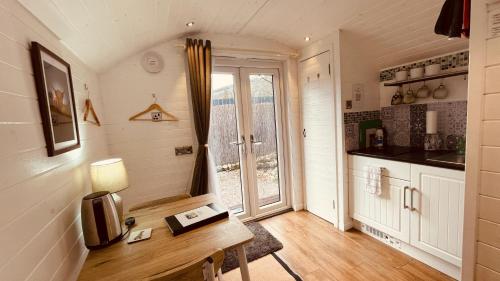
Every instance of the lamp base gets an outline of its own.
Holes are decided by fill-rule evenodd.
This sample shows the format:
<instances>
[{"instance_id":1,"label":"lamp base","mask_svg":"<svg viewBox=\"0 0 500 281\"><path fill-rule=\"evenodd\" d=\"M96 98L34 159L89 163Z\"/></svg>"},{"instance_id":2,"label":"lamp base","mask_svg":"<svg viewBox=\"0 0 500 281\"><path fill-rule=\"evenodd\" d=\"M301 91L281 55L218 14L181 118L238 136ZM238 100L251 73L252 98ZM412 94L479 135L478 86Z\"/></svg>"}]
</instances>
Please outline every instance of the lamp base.
<instances>
[{"instance_id":1,"label":"lamp base","mask_svg":"<svg viewBox=\"0 0 500 281\"><path fill-rule=\"evenodd\" d=\"M123 221L123 209L122 198L116 193L111 193L111 195L115 203L116 208L120 223L124 222Z\"/></svg>"}]
</instances>

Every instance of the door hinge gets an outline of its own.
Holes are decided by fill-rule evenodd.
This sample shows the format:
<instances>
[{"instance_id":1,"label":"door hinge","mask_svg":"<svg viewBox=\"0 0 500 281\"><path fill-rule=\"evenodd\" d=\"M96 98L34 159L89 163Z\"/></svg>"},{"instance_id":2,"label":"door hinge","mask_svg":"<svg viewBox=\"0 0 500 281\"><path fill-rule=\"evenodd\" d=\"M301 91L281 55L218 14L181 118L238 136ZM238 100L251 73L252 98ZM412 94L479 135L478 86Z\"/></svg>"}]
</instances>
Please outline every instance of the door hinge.
<instances>
[{"instance_id":1,"label":"door hinge","mask_svg":"<svg viewBox=\"0 0 500 281\"><path fill-rule=\"evenodd\" d=\"M328 68L329 74L331 77L331 66L329 63Z\"/></svg>"},{"instance_id":2,"label":"door hinge","mask_svg":"<svg viewBox=\"0 0 500 281\"><path fill-rule=\"evenodd\" d=\"M335 200L332 200L332 206L335 211Z\"/></svg>"}]
</instances>

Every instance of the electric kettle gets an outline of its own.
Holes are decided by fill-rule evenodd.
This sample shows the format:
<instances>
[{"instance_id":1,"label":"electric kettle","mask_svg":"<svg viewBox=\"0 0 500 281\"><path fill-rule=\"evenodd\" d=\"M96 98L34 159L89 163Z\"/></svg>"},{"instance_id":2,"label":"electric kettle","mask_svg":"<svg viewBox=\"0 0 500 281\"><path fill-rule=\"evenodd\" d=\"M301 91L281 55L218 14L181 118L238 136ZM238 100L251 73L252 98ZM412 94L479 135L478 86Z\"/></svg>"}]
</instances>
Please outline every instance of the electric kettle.
<instances>
[{"instance_id":1,"label":"electric kettle","mask_svg":"<svg viewBox=\"0 0 500 281\"><path fill-rule=\"evenodd\" d=\"M88 249L97 249L105 247L119 241L122 236L122 230L114 200L108 191L103 191L90 194L82 198L81 213L82 227L84 236L85 244Z\"/></svg>"}]
</instances>

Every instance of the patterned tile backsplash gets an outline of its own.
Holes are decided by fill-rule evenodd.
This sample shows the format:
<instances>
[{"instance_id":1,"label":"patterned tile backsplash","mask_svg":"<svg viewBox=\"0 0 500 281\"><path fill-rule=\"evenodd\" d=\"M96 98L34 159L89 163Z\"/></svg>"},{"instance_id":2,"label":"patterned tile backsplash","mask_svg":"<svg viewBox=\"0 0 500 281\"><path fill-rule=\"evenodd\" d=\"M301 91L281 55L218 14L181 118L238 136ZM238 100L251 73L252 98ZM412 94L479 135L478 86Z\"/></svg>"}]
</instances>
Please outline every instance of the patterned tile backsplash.
<instances>
[{"instance_id":1,"label":"patterned tile backsplash","mask_svg":"<svg viewBox=\"0 0 500 281\"><path fill-rule=\"evenodd\" d=\"M346 136L345 141L346 151L354 150L359 148L359 122L363 121L370 120L380 119L380 110L375 111L353 112L344 113L345 134Z\"/></svg>"},{"instance_id":2,"label":"patterned tile backsplash","mask_svg":"<svg viewBox=\"0 0 500 281\"><path fill-rule=\"evenodd\" d=\"M380 109L375 111L351 112L345 113L344 114L344 122L345 124L354 123L358 123L362 121L378 119L380 119Z\"/></svg>"},{"instance_id":3,"label":"patterned tile backsplash","mask_svg":"<svg viewBox=\"0 0 500 281\"><path fill-rule=\"evenodd\" d=\"M453 102L440 102L425 104L399 105L395 106L384 107L379 111L371 111L352 113L344 113L346 150L350 150L359 149L359 122L367 120L381 119L386 132L387 141L389 145L407 146L423 148L424 139L426 132L426 111L434 110L438 112L438 131L444 141L448 135L461 136L465 136L466 127L467 105L467 101L457 101Z\"/></svg>"},{"instance_id":4,"label":"patterned tile backsplash","mask_svg":"<svg viewBox=\"0 0 500 281\"><path fill-rule=\"evenodd\" d=\"M430 59L429 59L397 67L391 69L387 69L380 72L380 82L391 80L395 79L395 73L401 70L406 70L417 67L426 66L431 64L440 63L441 65L441 70L447 70L462 67L468 66L469 58L469 51L465 51Z\"/></svg>"}]
</instances>

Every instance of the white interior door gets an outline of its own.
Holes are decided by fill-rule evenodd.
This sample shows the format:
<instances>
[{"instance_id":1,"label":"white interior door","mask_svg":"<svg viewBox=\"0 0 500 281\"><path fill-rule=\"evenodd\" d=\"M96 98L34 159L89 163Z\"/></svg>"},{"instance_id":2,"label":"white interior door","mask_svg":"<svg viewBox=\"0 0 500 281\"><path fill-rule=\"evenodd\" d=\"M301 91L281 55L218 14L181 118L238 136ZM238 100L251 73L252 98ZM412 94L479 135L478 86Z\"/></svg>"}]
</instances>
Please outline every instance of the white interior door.
<instances>
[{"instance_id":1,"label":"white interior door","mask_svg":"<svg viewBox=\"0 0 500 281\"><path fill-rule=\"evenodd\" d=\"M280 83L279 69L269 68L225 67L216 67L213 76L211 123L209 144L215 159L221 199L231 210L241 218L257 217L288 208L284 163L284 147L283 143L281 106L282 98Z\"/></svg>"},{"instance_id":2,"label":"white interior door","mask_svg":"<svg viewBox=\"0 0 500 281\"><path fill-rule=\"evenodd\" d=\"M330 69L330 52L325 52L300 63L299 67L301 91L301 101L303 140L304 179L306 194L306 206L307 210L320 217L335 224L337 223L336 199L337 195L336 156L334 101L333 90Z\"/></svg>"}]
</instances>

